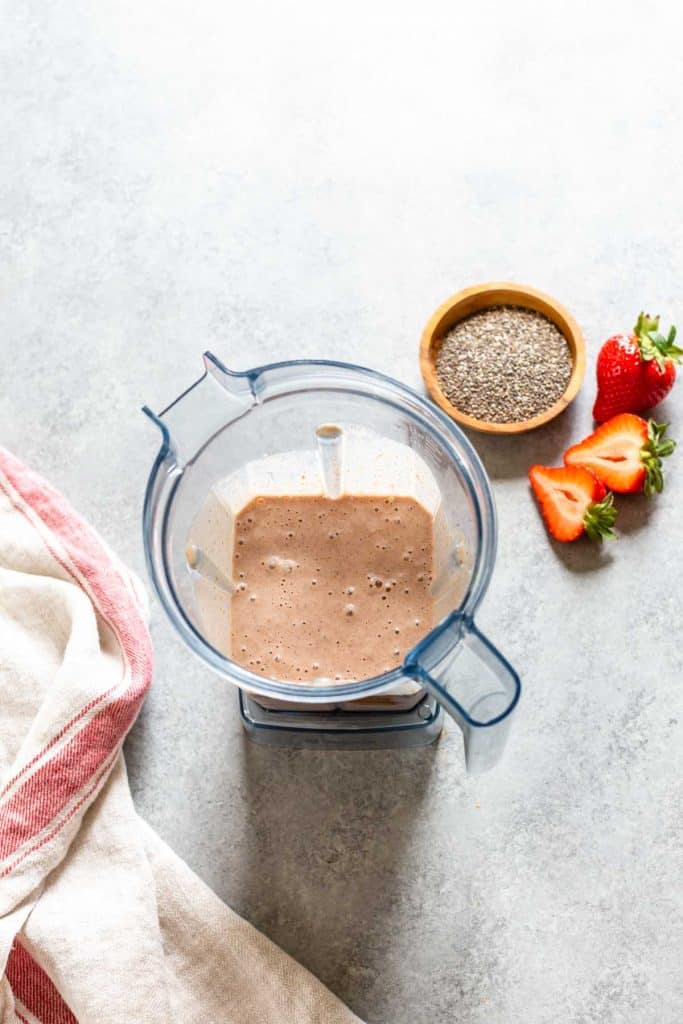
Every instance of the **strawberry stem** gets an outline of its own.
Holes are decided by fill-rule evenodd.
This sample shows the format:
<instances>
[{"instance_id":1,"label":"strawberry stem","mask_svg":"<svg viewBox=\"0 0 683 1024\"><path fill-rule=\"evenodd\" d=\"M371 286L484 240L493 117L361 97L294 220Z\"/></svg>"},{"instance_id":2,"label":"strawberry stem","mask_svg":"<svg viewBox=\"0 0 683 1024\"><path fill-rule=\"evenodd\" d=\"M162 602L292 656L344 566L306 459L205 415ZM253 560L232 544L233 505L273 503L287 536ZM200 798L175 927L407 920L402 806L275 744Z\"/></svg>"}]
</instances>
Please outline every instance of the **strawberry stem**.
<instances>
[{"instance_id":1,"label":"strawberry stem","mask_svg":"<svg viewBox=\"0 0 683 1024\"><path fill-rule=\"evenodd\" d=\"M591 540L601 541L605 539L614 539L616 535L612 528L616 519L617 511L613 503L613 494L609 492L601 501L592 503L588 506L583 519L586 534Z\"/></svg>"},{"instance_id":2,"label":"strawberry stem","mask_svg":"<svg viewBox=\"0 0 683 1024\"><path fill-rule=\"evenodd\" d=\"M676 448L676 443L673 439L663 437L669 425L668 423L659 424L649 419L648 424L648 441L641 447L640 458L645 467L646 475L643 490L645 495L649 498L656 492L661 494L664 484L664 479L662 469L662 458L670 456Z\"/></svg>"},{"instance_id":3,"label":"strawberry stem","mask_svg":"<svg viewBox=\"0 0 683 1024\"><path fill-rule=\"evenodd\" d=\"M672 325L666 337L659 332L659 316L652 317L641 311L633 331L640 351L641 357L645 362L655 360L661 372L665 370L665 360L669 359L676 363L680 363L683 349L675 345L676 327Z\"/></svg>"}]
</instances>

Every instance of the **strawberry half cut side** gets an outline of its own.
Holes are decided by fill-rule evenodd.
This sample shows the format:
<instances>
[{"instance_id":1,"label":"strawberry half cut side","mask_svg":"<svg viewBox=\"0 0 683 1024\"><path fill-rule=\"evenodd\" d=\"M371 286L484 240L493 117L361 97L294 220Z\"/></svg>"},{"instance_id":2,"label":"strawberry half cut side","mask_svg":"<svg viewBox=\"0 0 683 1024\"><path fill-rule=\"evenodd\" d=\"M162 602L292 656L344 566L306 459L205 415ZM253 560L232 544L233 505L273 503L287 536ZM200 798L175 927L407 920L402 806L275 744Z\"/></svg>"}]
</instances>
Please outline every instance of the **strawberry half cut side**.
<instances>
[{"instance_id":1,"label":"strawberry half cut side","mask_svg":"<svg viewBox=\"0 0 683 1024\"><path fill-rule=\"evenodd\" d=\"M663 490L662 459L672 454L676 445L673 440L664 436L668 425L645 420L633 414L625 413L614 417L603 424L592 434L583 441L567 450L564 459L566 465L586 468L598 477L607 488L618 493L644 493L648 497Z\"/></svg>"},{"instance_id":2,"label":"strawberry half cut side","mask_svg":"<svg viewBox=\"0 0 683 1024\"><path fill-rule=\"evenodd\" d=\"M529 471L529 480L549 531L554 538L563 542L573 541L584 533L593 540L601 540L615 536L613 529L616 514L611 493L607 493L602 483L587 468L568 466L555 468L533 465Z\"/></svg>"}]
</instances>

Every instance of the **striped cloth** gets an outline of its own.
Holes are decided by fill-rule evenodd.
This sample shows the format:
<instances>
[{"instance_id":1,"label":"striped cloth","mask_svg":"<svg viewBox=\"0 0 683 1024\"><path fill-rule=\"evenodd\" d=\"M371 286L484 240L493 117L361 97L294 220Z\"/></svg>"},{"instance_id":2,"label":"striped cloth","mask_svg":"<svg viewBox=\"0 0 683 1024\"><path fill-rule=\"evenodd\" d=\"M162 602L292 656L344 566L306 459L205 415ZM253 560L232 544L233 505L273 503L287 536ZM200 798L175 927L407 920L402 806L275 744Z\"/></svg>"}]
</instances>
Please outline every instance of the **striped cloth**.
<instances>
[{"instance_id":1,"label":"striped cloth","mask_svg":"<svg viewBox=\"0 0 683 1024\"><path fill-rule=\"evenodd\" d=\"M135 578L56 491L0 448L0 1024L194 1024L351 1024L358 1021L323 985L227 907L187 868L137 816L130 797L121 747L151 683L152 651L146 624L145 595Z\"/></svg>"}]
</instances>

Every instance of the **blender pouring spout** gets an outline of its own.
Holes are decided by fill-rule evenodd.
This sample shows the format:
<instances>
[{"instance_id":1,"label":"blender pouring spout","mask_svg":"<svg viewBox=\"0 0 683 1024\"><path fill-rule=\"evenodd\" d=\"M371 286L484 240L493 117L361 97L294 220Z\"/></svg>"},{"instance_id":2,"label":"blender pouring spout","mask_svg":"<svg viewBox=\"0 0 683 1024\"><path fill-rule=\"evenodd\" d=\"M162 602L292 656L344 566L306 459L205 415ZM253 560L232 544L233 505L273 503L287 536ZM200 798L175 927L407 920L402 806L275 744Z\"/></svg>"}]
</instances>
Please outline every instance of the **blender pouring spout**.
<instances>
[{"instance_id":1,"label":"blender pouring spout","mask_svg":"<svg viewBox=\"0 0 683 1024\"><path fill-rule=\"evenodd\" d=\"M175 621L177 612L177 592L172 580L172 557L166 537L169 514L179 485L210 443L225 429L247 414L259 401L256 385L258 373L252 370L237 372L229 370L211 352L204 352L204 373L158 414L145 405L142 410L161 432L161 444L148 480L143 509L143 535L146 561L150 577L167 613ZM210 584L228 596L235 590L235 585L224 568L219 567L208 552L188 541L184 547L182 566L191 579Z\"/></svg>"},{"instance_id":2,"label":"blender pouring spout","mask_svg":"<svg viewBox=\"0 0 683 1024\"><path fill-rule=\"evenodd\" d=\"M477 628L471 618L455 610L409 653L404 663L404 672L419 682L457 723L463 734L467 771L480 774L493 767L502 755L521 690L520 677L503 656Z\"/></svg>"},{"instance_id":3,"label":"blender pouring spout","mask_svg":"<svg viewBox=\"0 0 683 1024\"><path fill-rule=\"evenodd\" d=\"M208 350L203 357L205 369L203 374L169 405L157 415L144 405L143 411L156 425L162 433L162 453L178 467L182 469L223 429L252 409L258 401L255 382L258 375L253 371L238 372L229 370Z\"/></svg>"}]
</instances>

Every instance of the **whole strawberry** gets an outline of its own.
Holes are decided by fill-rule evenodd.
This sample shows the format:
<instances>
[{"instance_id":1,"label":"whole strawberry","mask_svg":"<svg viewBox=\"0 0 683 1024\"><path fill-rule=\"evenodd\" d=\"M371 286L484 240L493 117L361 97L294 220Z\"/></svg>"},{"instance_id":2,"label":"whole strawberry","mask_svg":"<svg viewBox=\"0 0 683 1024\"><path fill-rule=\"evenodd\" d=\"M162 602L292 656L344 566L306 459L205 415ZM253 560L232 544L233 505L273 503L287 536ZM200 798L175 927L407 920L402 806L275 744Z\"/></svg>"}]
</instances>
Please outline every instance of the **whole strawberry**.
<instances>
[{"instance_id":1,"label":"whole strawberry","mask_svg":"<svg viewBox=\"0 0 683 1024\"><path fill-rule=\"evenodd\" d=\"M620 413L629 412L640 412L651 408L663 400L672 388L676 377L675 363L679 363L683 350L675 345L676 329L673 325L666 337L659 333L659 317L651 317L641 312L632 333L611 336L603 345L599 353L596 366L598 391L593 411L594 418L599 424Z\"/></svg>"}]
</instances>

